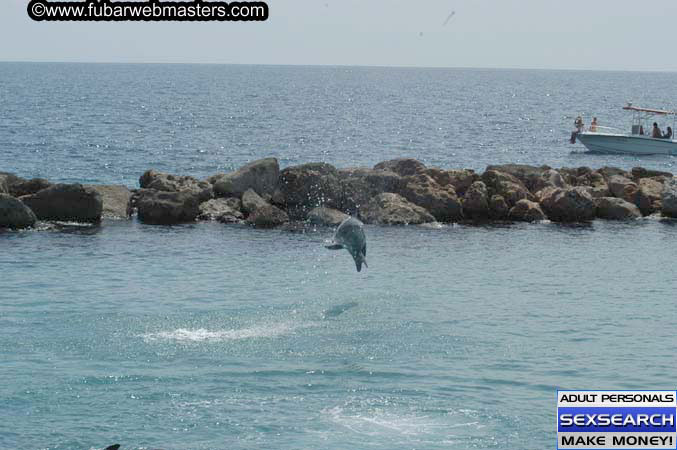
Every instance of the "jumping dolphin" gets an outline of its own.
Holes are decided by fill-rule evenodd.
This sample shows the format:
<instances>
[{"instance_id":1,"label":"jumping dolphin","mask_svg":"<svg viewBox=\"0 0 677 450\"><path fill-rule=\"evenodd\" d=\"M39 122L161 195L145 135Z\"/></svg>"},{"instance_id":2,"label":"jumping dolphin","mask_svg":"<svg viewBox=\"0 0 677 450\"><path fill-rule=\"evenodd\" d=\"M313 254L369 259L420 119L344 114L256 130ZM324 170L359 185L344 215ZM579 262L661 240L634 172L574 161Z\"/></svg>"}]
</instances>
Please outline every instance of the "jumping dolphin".
<instances>
[{"instance_id":1,"label":"jumping dolphin","mask_svg":"<svg viewBox=\"0 0 677 450\"><path fill-rule=\"evenodd\" d=\"M326 248L333 250L347 249L355 261L357 271L360 272L363 264L368 267L366 259L366 237L363 228L363 223L352 217L347 217L339 226L336 231L332 241Z\"/></svg>"}]
</instances>

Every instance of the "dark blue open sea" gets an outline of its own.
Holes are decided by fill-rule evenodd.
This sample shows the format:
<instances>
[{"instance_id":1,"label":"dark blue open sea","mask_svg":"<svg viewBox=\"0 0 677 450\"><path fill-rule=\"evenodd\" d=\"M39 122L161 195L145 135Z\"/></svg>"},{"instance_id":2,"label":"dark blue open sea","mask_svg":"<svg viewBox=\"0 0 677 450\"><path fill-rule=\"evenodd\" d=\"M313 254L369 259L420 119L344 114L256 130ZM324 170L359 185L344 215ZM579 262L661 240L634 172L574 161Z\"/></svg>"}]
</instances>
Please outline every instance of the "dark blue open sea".
<instances>
[{"instance_id":1,"label":"dark blue open sea","mask_svg":"<svg viewBox=\"0 0 677 450\"><path fill-rule=\"evenodd\" d=\"M677 376L676 222L648 218L629 223L595 222L591 225L519 224L510 226L368 227L369 269L358 274L347 252L327 252L322 245L331 229L302 234L209 223L169 227L147 226L134 221L106 221L98 228L0 233L0 449L99 449L117 442L125 449L355 449L542 449L555 447L555 389L675 389ZM591 156L566 142L576 114L596 115L602 125L630 127L620 108L627 101L655 107L676 106L677 73L654 73L249 66L23 64L0 63L0 170L63 182L120 183L136 188L139 175L149 168L202 177L266 156L277 156L282 166L322 160L340 166L368 165L399 156L412 156L437 167L482 169L488 164L514 162L554 166L637 166L674 171L674 157Z\"/></svg>"}]
</instances>

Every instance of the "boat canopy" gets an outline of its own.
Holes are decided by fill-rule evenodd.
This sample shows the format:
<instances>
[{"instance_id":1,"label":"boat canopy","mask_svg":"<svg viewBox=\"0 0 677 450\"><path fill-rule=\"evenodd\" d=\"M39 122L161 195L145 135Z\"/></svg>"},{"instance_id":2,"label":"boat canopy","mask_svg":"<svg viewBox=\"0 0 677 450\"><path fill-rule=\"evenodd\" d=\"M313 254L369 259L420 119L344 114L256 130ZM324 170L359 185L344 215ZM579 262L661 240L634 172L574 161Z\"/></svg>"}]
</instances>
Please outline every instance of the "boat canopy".
<instances>
[{"instance_id":1,"label":"boat canopy","mask_svg":"<svg viewBox=\"0 0 677 450\"><path fill-rule=\"evenodd\" d=\"M624 110L628 110L638 112L644 112L652 114L665 115L677 115L677 111L660 110L656 109L644 108L633 106L632 104L628 104L628 105L623 107Z\"/></svg>"},{"instance_id":2,"label":"boat canopy","mask_svg":"<svg viewBox=\"0 0 677 450\"><path fill-rule=\"evenodd\" d=\"M633 121L631 129L631 135L643 135L643 126L648 120L652 120L653 116L671 116L673 120L673 128L677 128L677 113L676 111L647 108L638 107L629 102L622 109L633 112Z\"/></svg>"}]
</instances>

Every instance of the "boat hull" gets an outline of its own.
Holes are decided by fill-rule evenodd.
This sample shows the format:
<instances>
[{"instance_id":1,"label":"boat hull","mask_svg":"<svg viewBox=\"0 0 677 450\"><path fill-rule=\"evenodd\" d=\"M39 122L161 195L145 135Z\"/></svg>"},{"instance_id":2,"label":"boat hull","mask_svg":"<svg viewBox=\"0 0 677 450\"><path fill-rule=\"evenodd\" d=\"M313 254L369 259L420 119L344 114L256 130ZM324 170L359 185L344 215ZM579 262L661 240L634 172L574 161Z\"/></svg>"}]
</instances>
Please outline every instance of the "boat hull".
<instances>
[{"instance_id":1,"label":"boat hull","mask_svg":"<svg viewBox=\"0 0 677 450\"><path fill-rule=\"evenodd\" d=\"M677 142L672 140L664 139L656 139L644 136L631 136L619 134L610 134L592 133L586 132L578 135L578 140L592 153L608 153L621 154L644 155L673 155L677 156Z\"/></svg>"}]
</instances>

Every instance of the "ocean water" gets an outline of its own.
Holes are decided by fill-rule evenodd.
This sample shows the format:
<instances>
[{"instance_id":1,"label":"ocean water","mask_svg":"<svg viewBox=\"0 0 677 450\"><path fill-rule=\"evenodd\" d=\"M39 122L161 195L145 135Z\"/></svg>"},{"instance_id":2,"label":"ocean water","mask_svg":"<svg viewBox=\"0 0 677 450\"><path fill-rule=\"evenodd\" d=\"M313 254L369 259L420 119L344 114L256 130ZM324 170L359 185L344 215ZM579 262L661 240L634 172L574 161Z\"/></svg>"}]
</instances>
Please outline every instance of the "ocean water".
<instances>
[{"instance_id":1,"label":"ocean water","mask_svg":"<svg viewBox=\"0 0 677 450\"><path fill-rule=\"evenodd\" d=\"M283 166L321 160L340 166L371 166L385 159L414 156L429 165L482 170L489 164L512 163L547 164L553 167L601 166L608 165L630 168L637 165L672 170L676 158L586 155L582 146L567 143L576 115L583 114L587 125L597 115L600 125L630 129L630 118L621 108L630 100L636 105L677 108L674 92L677 73L655 73L509 70L183 65L38 64L0 63L0 166L22 174L69 182L82 181L136 185L139 176L149 168L203 177L236 168L253 159L275 155Z\"/></svg>"},{"instance_id":2,"label":"ocean water","mask_svg":"<svg viewBox=\"0 0 677 450\"><path fill-rule=\"evenodd\" d=\"M0 449L100 449L117 441L125 448L202 449L314 448L451 449L539 449L555 447L555 389L675 389L677 305L674 301L677 222L648 217L631 223L595 222L589 225L525 224L494 226L367 227L369 269L357 274L348 252L329 252L322 246L333 230L319 228L304 234L207 223L167 227L147 226L134 221L106 221L99 227L68 227L60 231L2 232L0 241ZM341 166L371 165L394 156L414 156L433 166L482 168L491 163L518 162L558 166L643 166L673 171L674 159L588 155L566 142L574 116L596 114L603 124L623 125L620 107L627 100L659 107L671 104L664 94L677 82L677 74L358 68L33 64L0 64L0 170L64 181L122 183L134 187L140 173L149 168L203 177L272 154L284 165L322 160Z\"/></svg>"}]
</instances>

